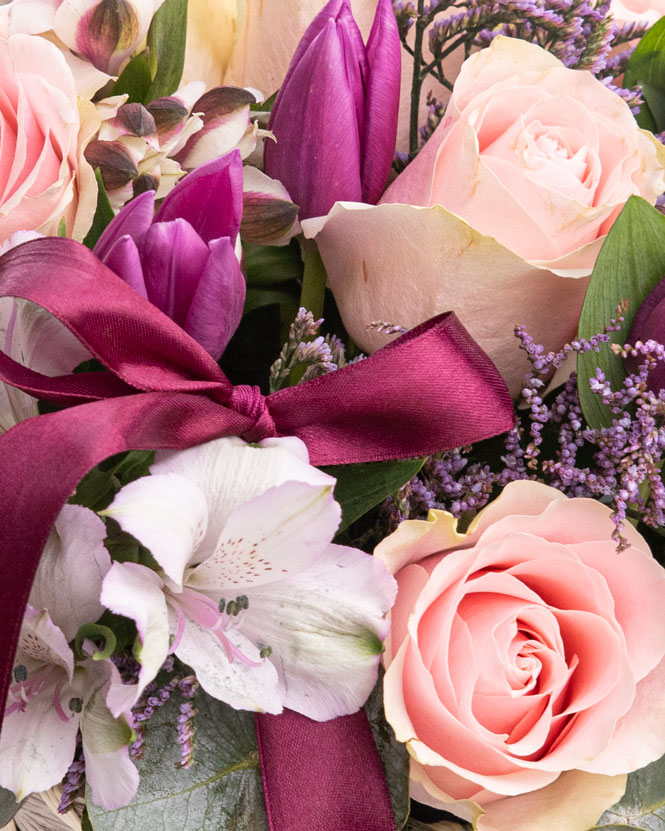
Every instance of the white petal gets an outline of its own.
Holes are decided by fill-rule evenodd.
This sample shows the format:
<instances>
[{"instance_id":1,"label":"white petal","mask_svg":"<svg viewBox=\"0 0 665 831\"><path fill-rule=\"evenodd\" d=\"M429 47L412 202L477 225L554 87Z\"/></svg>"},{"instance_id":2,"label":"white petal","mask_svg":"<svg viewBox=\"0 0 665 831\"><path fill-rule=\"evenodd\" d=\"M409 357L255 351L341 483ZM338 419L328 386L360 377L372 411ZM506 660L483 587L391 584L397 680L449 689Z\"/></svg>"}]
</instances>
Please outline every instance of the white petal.
<instances>
[{"instance_id":1,"label":"white petal","mask_svg":"<svg viewBox=\"0 0 665 831\"><path fill-rule=\"evenodd\" d=\"M273 648L271 659L278 668L284 705L319 721L354 712L365 702L376 680L379 658L388 628L384 615L395 600L396 583L379 560L354 549L332 545L322 552L317 564L301 574L272 585L248 589L249 608L241 614L240 627L256 644Z\"/></svg>"},{"instance_id":2,"label":"white petal","mask_svg":"<svg viewBox=\"0 0 665 831\"><path fill-rule=\"evenodd\" d=\"M48 612L38 610L28 604L25 611L19 639L15 663L24 663L29 666L40 666L52 664L62 669L69 679L73 676L74 664L74 656L61 629L52 622Z\"/></svg>"},{"instance_id":3,"label":"white petal","mask_svg":"<svg viewBox=\"0 0 665 831\"><path fill-rule=\"evenodd\" d=\"M199 565L187 578L187 585L219 598L225 594L225 590L273 582L300 572L314 562L323 549L329 544L340 522L341 512L339 504L334 501L331 485L315 486L300 482L286 482L238 506L227 520L213 554Z\"/></svg>"},{"instance_id":4,"label":"white petal","mask_svg":"<svg viewBox=\"0 0 665 831\"><path fill-rule=\"evenodd\" d=\"M282 711L282 702L279 694L277 673L271 662L260 658L259 651L254 644L237 630L230 628L224 633L242 652L251 661L260 664L252 667L235 657L229 662L225 649L217 637L209 630L192 621L187 619L181 640L176 651L177 657L193 668L202 687L209 694L235 708L275 714Z\"/></svg>"},{"instance_id":5,"label":"white petal","mask_svg":"<svg viewBox=\"0 0 665 831\"><path fill-rule=\"evenodd\" d=\"M117 680L117 670L110 661L96 662L89 660L85 666L86 682L93 685L93 693L88 697L81 715L81 730L83 749L86 765L86 778L92 792L92 801L108 810L115 810L128 804L136 792L139 781L138 771L129 758L128 745L132 735L132 730L123 718L115 719L105 703L109 686Z\"/></svg>"},{"instance_id":6,"label":"white petal","mask_svg":"<svg viewBox=\"0 0 665 831\"><path fill-rule=\"evenodd\" d=\"M178 587L182 587L182 576L186 566L206 532L208 514L205 497L200 488L188 478L172 473L143 477L130 483L120 490L112 503L102 514L113 518L119 523L123 530L133 535L148 549L164 571Z\"/></svg>"},{"instance_id":7,"label":"white petal","mask_svg":"<svg viewBox=\"0 0 665 831\"><path fill-rule=\"evenodd\" d=\"M140 653L137 657L141 665L137 684L112 683L107 698L107 705L116 717L133 707L146 685L155 678L168 654L169 648L169 626L168 613L163 591L163 582L156 573L139 564L115 562L103 582L102 601L112 612L128 617L135 621L141 645Z\"/></svg>"},{"instance_id":8,"label":"white petal","mask_svg":"<svg viewBox=\"0 0 665 831\"><path fill-rule=\"evenodd\" d=\"M30 604L38 609L47 609L52 620L63 632L68 641L74 638L79 627L84 623L96 621L103 612L100 596L102 581L111 564L110 555L102 543L107 533L103 522L89 509L75 505L65 505L62 510L47 541L30 594Z\"/></svg>"},{"instance_id":9,"label":"white petal","mask_svg":"<svg viewBox=\"0 0 665 831\"><path fill-rule=\"evenodd\" d=\"M235 507L275 486L288 481L306 482L314 485L335 484L334 479L308 464L307 452L303 442L293 437L270 439L258 445L250 445L236 437L218 439L183 451L158 452L151 472L158 474L169 472L178 473L196 483L205 495L208 506L208 528L199 550L207 556L213 553L228 518Z\"/></svg>"}]
</instances>

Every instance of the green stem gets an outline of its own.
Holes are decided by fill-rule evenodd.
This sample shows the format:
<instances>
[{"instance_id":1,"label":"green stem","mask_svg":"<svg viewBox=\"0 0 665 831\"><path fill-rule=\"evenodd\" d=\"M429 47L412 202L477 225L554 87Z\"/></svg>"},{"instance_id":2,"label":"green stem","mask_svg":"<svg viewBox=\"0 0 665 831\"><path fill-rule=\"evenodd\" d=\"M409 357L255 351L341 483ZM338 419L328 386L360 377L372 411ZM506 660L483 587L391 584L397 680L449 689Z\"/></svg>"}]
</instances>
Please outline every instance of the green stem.
<instances>
[{"instance_id":1,"label":"green stem","mask_svg":"<svg viewBox=\"0 0 665 831\"><path fill-rule=\"evenodd\" d=\"M301 251L304 267L300 299L300 305L312 313L315 319L322 317L325 296L326 278L326 272L316 244L313 240L300 238Z\"/></svg>"},{"instance_id":2,"label":"green stem","mask_svg":"<svg viewBox=\"0 0 665 831\"><path fill-rule=\"evenodd\" d=\"M424 12L425 0L418 0L418 15L415 26L415 37L413 51L414 60L411 93L411 103L409 137L409 148L410 154L415 154L418 149L418 131L420 96L423 79L421 73L423 38L429 19L425 17Z\"/></svg>"}]
</instances>

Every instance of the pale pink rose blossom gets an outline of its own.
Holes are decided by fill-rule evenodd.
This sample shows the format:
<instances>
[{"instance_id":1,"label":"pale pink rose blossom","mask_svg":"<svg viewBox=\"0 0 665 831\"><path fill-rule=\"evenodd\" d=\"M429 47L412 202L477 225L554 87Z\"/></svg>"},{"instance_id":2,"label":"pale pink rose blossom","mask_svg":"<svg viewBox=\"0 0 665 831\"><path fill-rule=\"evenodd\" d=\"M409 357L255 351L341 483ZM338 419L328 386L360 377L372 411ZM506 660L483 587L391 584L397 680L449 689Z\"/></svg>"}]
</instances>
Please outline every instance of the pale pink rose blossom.
<instances>
[{"instance_id":1,"label":"pale pink rose blossom","mask_svg":"<svg viewBox=\"0 0 665 831\"><path fill-rule=\"evenodd\" d=\"M68 235L81 239L90 227L96 204L96 185L92 170L83 157L83 148L99 124L90 102L78 102L73 76L60 51L51 43L41 37L19 34L0 39L0 131L3 135L2 156L0 163L0 243L18 230L36 230L49 235L56 234L63 217Z\"/></svg>"},{"instance_id":2,"label":"pale pink rose blossom","mask_svg":"<svg viewBox=\"0 0 665 831\"><path fill-rule=\"evenodd\" d=\"M391 613L391 636L386 648L384 690L386 716L400 741L406 741L412 760L412 797L478 823L478 831L585 831L624 791L625 775L661 757L665 750L665 571L652 556L644 539L628 524L629 548L617 555L610 508L592 499L569 499L556 490L532 481L509 483L497 500L480 512L465 534L457 532L457 521L447 512L431 511L427 521L406 521L374 551L398 580L398 597Z\"/></svg>"},{"instance_id":3,"label":"pale pink rose blossom","mask_svg":"<svg viewBox=\"0 0 665 831\"><path fill-rule=\"evenodd\" d=\"M630 195L637 194L653 204L665 188L664 149L648 132L639 129L627 105L588 72L571 70L538 45L498 36L490 46L467 59L457 80L446 117L419 155L393 183L377 207L339 202L326 218L303 222L305 236L315 236L347 330L361 347L372 352L385 343L385 335L366 326L382 319L408 328L451 308L497 366L514 394L528 365L512 330L520 323L548 350L560 348L575 335L587 279L606 234Z\"/></svg>"},{"instance_id":4,"label":"pale pink rose blossom","mask_svg":"<svg viewBox=\"0 0 665 831\"><path fill-rule=\"evenodd\" d=\"M647 23L650 27L659 20L665 13L665 2L662 0L612 0L610 8L610 13L615 20L624 23L638 22Z\"/></svg>"}]
</instances>

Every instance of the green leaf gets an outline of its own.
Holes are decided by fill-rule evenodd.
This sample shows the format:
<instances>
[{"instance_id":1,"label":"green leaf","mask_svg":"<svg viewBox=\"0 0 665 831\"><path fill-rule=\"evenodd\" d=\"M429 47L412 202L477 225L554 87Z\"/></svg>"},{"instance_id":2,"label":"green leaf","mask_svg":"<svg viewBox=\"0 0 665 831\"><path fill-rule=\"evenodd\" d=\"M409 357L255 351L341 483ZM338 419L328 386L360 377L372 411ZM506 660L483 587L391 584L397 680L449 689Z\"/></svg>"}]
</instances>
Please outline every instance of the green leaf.
<instances>
[{"instance_id":1,"label":"green leaf","mask_svg":"<svg viewBox=\"0 0 665 831\"><path fill-rule=\"evenodd\" d=\"M643 96L646 102L648 109L647 117L642 119L638 117L638 122L640 126L653 132L661 132L665 130L665 90L659 88L647 83L643 83ZM640 113L641 117L644 113L644 109Z\"/></svg>"},{"instance_id":2,"label":"green leaf","mask_svg":"<svg viewBox=\"0 0 665 831\"><path fill-rule=\"evenodd\" d=\"M74 494L70 499L70 503L82 505L96 511L100 511L108 506L117 492L126 484L148 474L150 466L154 460L154 451L129 451L109 458L87 473L79 483Z\"/></svg>"},{"instance_id":3,"label":"green leaf","mask_svg":"<svg viewBox=\"0 0 665 831\"><path fill-rule=\"evenodd\" d=\"M152 80L143 103L148 103L157 98L170 95L177 90L181 80L184 64L187 23L187 0L165 0L153 18L149 30L147 40L150 57L150 67Z\"/></svg>"},{"instance_id":4,"label":"green leaf","mask_svg":"<svg viewBox=\"0 0 665 831\"><path fill-rule=\"evenodd\" d=\"M335 498L342 506L342 522L337 532L345 530L350 524L362 516L411 479L418 473L424 462L424 458L345 465L327 466L321 469L336 478Z\"/></svg>"},{"instance_id":5,"label":"green leaf","mask_svg":"<svg viewBox=\"0 0 665 831\"><path fill-rule=\"evenodd\" d=\"M128 94L127 103L147 103L151 100L149 95L152 84L152 79L148 54L144 51L133 57L118 78L111 91L111 95Z\"/></svg>"},{"instance_id":6,"label":"green leaf","mask_svg":"<svg viewBox=\"0 0 665 831\"><path fill-rule=\"evenodd\" d=\"M303 266L300 254L299 246L295 243L280 247L254 245L243 242L243 247L248 285L257 287L270 286L301 278L303 271Z\"/></svg>"},{"instance_id":7,"label":"green leaf","mask_svg":"<svg viewBox=\"0 0 665 831\"><path fill-rule=\"evenodd\" d=\"M89 816L95 831L242 831L267 831L267 822L257 748L253 713L235 711L199 690L193 702L198 711L193 722L196 728L194 762L189 769L178 768L180 753L176 732L179 698L177 694L147 722L144 760L137 763L141 778L137 794L129 805L114 811L105 811L88 801Z\"/></svg>"},{"instance_id":8,"label":"green leaf","mask_svg":"<svg viewBox=\"0 0 665 831\"><path fill-rule=\"evenodd\" d=\"M627 831L632 828L638 831L665 831L665 756L659 760L636 772L629 774L625 793L620 802L605 812L591 831Z\"/></svg>"},{"instance_id":9,"label":"green leaf","mask_svg":"<svg viewBox=\"0 0 665 831\"><path fill-rule=\"evenodd\" d=\"M380 677L364 708L379 752L390 791L393 812L397 831L402 829L408 818L410 805L409 792L409 755L404 744L396 740L392 729L385 719L383 704L382 672Z\"/></svg>"},{"instance_id":10,"label":"green leaf","mask_svg":"<svg viewBox=\"0 0 665 831\"><path fill-rule=\"evenodd\" d=\"M665 89L665 18L664 17L649 29L641 39L626 66L623 85L627 88L646 82L660 89Z\"/></svg>"},{"instance_id":11,"label":"green leaf","mask_svg":"<svg viewBox=\"0 0 665 831\"><path fill-rule=\"evenodd\" d=\"M21 803L17 803L15 797L14 793L7 789L0 787L0 828L2 828L10 822L21 806Z\"/></svg>"},{"instance_id":12,"label":"green leaf","mask_svg":"<svg viewBox=\"0 0 665 831\"><path fill-rule=\"evenodd\" d=\"M284 305L297 310L297 306L298 294L297 290L264 288L248 288L246 296L243 314L244 315L261 307L272 305ZM291 316L296 317L295 313Z\"/></svg>"},{"instance_id":13,"label":"green leaf","mask_svg":"<svg viewBox=\"0 0 665 831\"><path fill-rule=\"evenodd\" d=\"M621 330L612 334L611 341L622 344L626 342L633 319L648 294L658 283L665 273L665 216L638 196L631 196L613 225L598 256L591 278L580 317L579 337L588 338L602 331L616 315L617 305L626 299L629 303ZM590 389L589 379L595 377L597 366L603 371L614 389L621 388L626 375L621 357L614 354L608 345L602 345L599 353L592 351L578 355L577 364L579 395L585 419L592 429L612 424L612 413Z\"/></svg>"},{"instance_id":14,"label":"green leaf","mask_svg":"<svg viewBox=\"0 0 665 831\"><path fill-rule=\"evenodd\" d=\"M90 249L93 249L96 243L104 230L113 218L114 214L105 189L99 168L95 168L95 173L98 189L96 210L91 227L82 243Z\"/></svg>"}]
</instances>

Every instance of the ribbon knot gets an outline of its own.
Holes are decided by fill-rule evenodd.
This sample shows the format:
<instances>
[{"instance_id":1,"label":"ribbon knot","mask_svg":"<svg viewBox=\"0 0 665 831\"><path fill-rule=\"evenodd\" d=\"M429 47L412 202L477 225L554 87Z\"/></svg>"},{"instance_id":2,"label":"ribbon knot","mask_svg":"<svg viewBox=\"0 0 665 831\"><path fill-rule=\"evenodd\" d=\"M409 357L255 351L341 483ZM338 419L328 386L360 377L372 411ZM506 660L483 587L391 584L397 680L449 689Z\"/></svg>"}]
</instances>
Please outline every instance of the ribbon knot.
<instances>
[{"instance_id":1,"label":"ribbon knot","mask_svg":"<svg viewBox=\"0 0 665 831\"><path fill-rule=\"evenodd\" d=\"M278 432L269 409L267 400L258 386L242 385L236 385L233 390L230 403L231 408L237 412L253 420L253 426L243 432L241 438L248 442L256 442L263 439L277 436Z\"/></svg>"}]
</instances>

